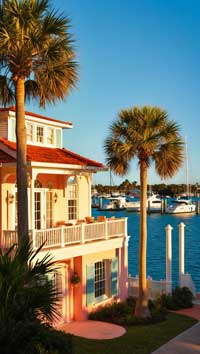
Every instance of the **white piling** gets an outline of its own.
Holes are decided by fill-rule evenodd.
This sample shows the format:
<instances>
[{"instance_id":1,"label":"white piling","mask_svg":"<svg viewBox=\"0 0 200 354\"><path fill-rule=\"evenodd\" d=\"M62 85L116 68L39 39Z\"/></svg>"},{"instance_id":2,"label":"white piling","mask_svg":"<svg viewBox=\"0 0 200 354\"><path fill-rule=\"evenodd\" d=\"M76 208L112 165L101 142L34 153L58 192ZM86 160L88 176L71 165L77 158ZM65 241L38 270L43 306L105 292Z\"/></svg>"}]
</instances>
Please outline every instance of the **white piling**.
<instances>
[{"instance_id":1,"label":"white piling","mask_svg":"<svg viewBox=\"0 0 200 354\"><path fill-rule=\"evenodd\" d=\"M180 285L182 288L181 275L185 274L184 273L184 242L184 231L185 225L182 221L179 225L179 277Z\"/></svg>"},{"instance_id":2,"label":"white piling","mask_svg":"<svg viewBox=\"0 0 200 354\"><path fill-rule=\"evenodd\" d=\"M172 230L173 229L171 225L168 224L165 228L166 232L166 283L166 289L167 293L171 293L172 289L172 244L171 240Z\"/></svg>"}]
</instances>

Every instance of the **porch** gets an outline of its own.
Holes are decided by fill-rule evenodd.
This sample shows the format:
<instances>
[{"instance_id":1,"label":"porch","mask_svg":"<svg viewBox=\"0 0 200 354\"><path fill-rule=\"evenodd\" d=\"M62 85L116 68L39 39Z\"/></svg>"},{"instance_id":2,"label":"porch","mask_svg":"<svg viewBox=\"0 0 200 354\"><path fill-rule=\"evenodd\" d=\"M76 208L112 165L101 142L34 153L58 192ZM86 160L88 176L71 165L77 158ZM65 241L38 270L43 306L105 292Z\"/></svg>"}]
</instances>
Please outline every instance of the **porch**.
<instances>
[{"instance_id":1,"label":"porch","mask_svg":"<svg viewBox=\"0 0 200 354\"><path fill-rule=\"evenodd\" d=\"M59 227L50 228L48 229L30 230L30 238L33 245L33 249L37 249L39 247L43 244L43 249L62 248L74 245L81 245L94 242L100 241L104 241L127 236L127 218L113 219L111 218L101 222L95 221L91 223L82 222L81 224L77 224L69 226L63 225ZM2 245L3 248L7 248L18 242L18 237L17 230L3 230Z\"/></svg>"}]
</instances>

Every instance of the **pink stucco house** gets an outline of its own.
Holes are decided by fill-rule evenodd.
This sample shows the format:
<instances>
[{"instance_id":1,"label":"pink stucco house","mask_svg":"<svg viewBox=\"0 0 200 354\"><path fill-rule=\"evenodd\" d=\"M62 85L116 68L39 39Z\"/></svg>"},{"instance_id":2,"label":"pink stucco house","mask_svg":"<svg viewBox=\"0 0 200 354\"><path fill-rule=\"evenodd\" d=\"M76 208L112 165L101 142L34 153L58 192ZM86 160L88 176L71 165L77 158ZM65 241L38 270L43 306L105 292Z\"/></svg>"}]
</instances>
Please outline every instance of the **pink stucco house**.
<instances>
[{"instance_id":1,"label":"pink stucco house","mask_svg":"<svg viewBox=\"0 0 200 354\"><path fill-rule=\"evenodd\" d=\"M59 267L59 272L55 276L55 280L61 292L62 296L60 304L61 322L86 319L89 312L99 306L115 300L124 300L127 296L128 287L127 278L127 249L128 243L126 218L98 220L91 220L91 183L93 174L105 169L104 165L63 148L63 129L72 129L72 123L50 118L37 114L26 112L27 148L27 154L29 213L29 225L33 248L36 248L45 242L44 246L38 256L42 258L46 252L50 253ZM17 202L16 175L15 112L15 107L0 108L0 233L1 247L8 247L17 241L17 220L16 216ZM78 274L80 282L76 285L71 282L73 274Z\"/></svg>"}]
</instances>

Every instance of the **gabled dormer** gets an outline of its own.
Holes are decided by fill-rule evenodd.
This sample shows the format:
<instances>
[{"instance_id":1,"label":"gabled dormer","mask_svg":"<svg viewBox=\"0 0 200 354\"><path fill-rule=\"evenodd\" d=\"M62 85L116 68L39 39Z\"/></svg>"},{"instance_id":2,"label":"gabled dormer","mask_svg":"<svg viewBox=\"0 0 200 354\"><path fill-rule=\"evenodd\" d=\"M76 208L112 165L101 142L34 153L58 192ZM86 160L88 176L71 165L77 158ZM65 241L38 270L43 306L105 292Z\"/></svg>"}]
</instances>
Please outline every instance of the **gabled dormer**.
<instances>
[{"instance_id":1,"label":"gabled dormer","mask_svg":"<svg viewBox=\"0 0 200 354\"><path fill-rule=\"evenodd\" d=\"M27 135L27 144L41 146L56 148L63 148L63 129L69 129L73 127L72 123L57 120L37 114L25 111L25 116ZM7 108L0 108L0 137L7 139L9 141L16 142L15 130L16 124L15 111L15 107L11 107Z\"/></svg>"}]
</instances>

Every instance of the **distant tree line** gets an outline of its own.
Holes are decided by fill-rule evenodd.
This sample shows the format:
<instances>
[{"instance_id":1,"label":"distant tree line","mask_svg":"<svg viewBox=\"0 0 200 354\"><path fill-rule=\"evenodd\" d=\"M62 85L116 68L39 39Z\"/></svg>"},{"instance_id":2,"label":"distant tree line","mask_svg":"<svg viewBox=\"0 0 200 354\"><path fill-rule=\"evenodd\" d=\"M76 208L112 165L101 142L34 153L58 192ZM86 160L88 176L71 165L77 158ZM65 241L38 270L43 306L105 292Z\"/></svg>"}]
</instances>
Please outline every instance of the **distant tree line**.
<instances>
[{"instance_id":1,"label":"distant tree line","mask_svg":"<svg viewBox=\"0 0 200 354\"><path fill-rule=\"evenodd\" d=\"M95 189L98 193L102 194L103 193L109 193L118 191L121 193L131 194L135 191L140 190L140 185L135 181L131 182L127 179L125 179L121 184L112 186L108 185L96 184L98 185L93 186L93 190ZM169 196L173 197L179 194L184 193L186 192L187 188L186 184L169 184L162 183L158 184L148 185L148 190L151 190L163 196ZM197 182L196 184L190 184L189 187L189 192L194 195L197 195L200 191L200 184L199 186Z\"/></svg>"}]
</instances>

